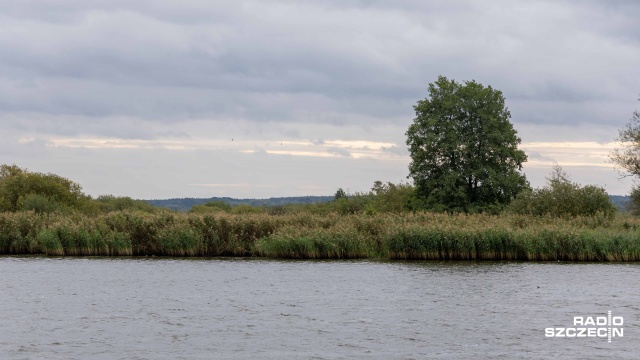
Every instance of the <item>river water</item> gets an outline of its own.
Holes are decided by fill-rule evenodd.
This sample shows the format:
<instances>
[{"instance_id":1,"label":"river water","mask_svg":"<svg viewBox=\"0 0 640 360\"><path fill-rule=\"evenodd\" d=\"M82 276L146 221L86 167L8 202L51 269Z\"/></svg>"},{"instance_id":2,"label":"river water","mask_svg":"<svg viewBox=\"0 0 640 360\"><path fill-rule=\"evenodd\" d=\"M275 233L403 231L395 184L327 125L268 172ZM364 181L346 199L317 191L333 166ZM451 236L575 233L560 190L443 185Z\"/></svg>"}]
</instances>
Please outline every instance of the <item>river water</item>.
<instances>
[{"instance_id":1,"label":"river water","mask_svg":"<svg viewBox=\"0 0 640 360\"><path fill-rule=\"evenodd\" d=\"M252 259L159 259L7 257L0 257L0 359L409 359L535 359L640 358L640 266L636 264L600 264L484 262L295 261ZM603 338L554 338L545 336L545 328L573 327L574 316L604 317L608 310L622 323L623 337Z\"/></svg>"}]
</instances>

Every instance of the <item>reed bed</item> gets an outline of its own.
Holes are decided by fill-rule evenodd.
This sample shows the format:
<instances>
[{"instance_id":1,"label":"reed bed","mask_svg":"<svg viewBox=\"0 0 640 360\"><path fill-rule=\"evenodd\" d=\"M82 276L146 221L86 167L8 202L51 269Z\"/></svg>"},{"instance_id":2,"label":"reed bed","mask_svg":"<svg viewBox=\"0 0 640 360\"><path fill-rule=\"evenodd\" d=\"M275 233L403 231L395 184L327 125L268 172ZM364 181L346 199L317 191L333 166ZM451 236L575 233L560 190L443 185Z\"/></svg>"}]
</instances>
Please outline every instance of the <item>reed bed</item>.
<instances>
[{"instance_id":1,"label":"reed bed","mask_svg":"<svg viewBox=\"0 0 640 360\"><path fill-rule=\"evenodd\" d=\"M289 214L187 214L168 212L152 213L121 211L98 216L48 214L38 214L26 212L0 213L0 254L44 254L54 256L186 256L201 257L226 256L315 259L377 258L427 260L519 260L542 261L640 261L640 220L629 216L619 215L613 219L596 216L585 218L562 219L516 215L458 215L423 213L341 215L332 213L322 215L304 212Z\"/></svg>"}]
</instances>

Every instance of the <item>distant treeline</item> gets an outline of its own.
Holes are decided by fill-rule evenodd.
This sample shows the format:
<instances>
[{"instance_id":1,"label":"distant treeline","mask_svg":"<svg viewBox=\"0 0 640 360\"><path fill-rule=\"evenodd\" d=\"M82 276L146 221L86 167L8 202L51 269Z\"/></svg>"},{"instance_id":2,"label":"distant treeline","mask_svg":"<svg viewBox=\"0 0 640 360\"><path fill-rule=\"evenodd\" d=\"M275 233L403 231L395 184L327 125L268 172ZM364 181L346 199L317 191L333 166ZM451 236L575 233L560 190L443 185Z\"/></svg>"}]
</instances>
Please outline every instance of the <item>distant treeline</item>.
<instances>
[{"instance_id":1,"label":"distant treeline","mask_svg":"<svg viewBox=\"0 0 640 360\"><path fill-rule=\"evenodd\" d=\"M627 211L631 200L630 196L613 195L609 195L610 201L619 209L623 211Z\"/></svg>"},{"instance_id":2,"label":"distant treeline","mask_svg":"<svg viewBox=\"0 0 640 360\"><path fill-rule=\"evenodd\" d=\"M435 204L425 204L423 199L416 196L416 189L412 184L375 181L370 191L349 195L339 188L333 196L286 197L263 199L236 199L228 197L218 197L206 199L189 198L145 201L110 195L103 195L95 198L83 193L80 184L55 174L34 172L12 165L0 165L0 212L32 211L36 213L48 213L97 215L115 211L134 210L147 212L168 211L194 212L199 214L222 212L233 214L257 213L282 214L302 211L317 214L328 214L333 212L341 214L365 214L414 212L418 211L445 212L444 207L438 211L424 209L434 208ZM585 186L572 182L560 167L555 167L549 178L547 186L541 188L523 190L507 207L487 205L485 212L497 214L506 212L524 215L566 217L605 215L608 219L613 217L618 207L625 208L630 201L630 197L610 196L602 188L589 185Z\"/></svg>"},{"instance_id":3,"label":"distant treeline","mask_svg":"<svg viewBox=\"0 0 640 360\"><path fill-rule=\"evenodd\" d=\"M155 206L183 212L189 211L194 205L201 205L212 202L223 202L231 206L246 205L257 207L270 207L297 204L312 204L329 202L334 200L334 196L302 196L298 197L274 197L267 199L239 199L227 197L197 198L177 198L158 200L145 200L150 204Z\"/></svg>"},{"instance_id":4,"label":"distant treeline","mask_svg":"<svg viewBox=\"0 0 640 360\"><path fill-rule=\"evenodd\" d=\"M156 207L164 208L181 212L186 212L190 210L196 205L202 205L213 202L217 203L222 202L234 207L238 205L247 205L257 207L270 207L290 205L329 203L334 200L334 196L303 196L299 197L281 197L265 199L241 199L226 197L198 198L182 198L162 199L142 200ZM627 211L630 200L630 196L614 195L609 195L611 202L621 211Z\"/></svg>"}]
</instances>

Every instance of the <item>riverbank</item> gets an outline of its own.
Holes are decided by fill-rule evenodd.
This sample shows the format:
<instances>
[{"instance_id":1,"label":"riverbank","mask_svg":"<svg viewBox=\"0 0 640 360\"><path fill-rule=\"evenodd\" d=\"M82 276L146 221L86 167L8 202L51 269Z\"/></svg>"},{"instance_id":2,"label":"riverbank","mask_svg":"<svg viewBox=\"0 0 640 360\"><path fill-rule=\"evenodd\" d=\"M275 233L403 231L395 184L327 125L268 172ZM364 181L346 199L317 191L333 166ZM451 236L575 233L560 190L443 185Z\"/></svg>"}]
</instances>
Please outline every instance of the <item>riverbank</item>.
<instances>
[{"instance_id":1,"label":"riverbank","mask_svg":"<svg viewBox=\"0 0 640 360\"><path fill-rule=\"evenodd\" d=\"M622 261L640 261L640 220L620 215L613 220L597 217L565 219L510 215L457 215L417 213L363 215L313 214L304 212L280 215L258 214L184 214L169 212L151 214L140 212L114 212L100 216L17 213L0 213L0 254L41 254L61 256L248 256L276 258L323 259L370 258L444 260L473 260L588 261L599 262Z\"/></svg>"}]
</instances>

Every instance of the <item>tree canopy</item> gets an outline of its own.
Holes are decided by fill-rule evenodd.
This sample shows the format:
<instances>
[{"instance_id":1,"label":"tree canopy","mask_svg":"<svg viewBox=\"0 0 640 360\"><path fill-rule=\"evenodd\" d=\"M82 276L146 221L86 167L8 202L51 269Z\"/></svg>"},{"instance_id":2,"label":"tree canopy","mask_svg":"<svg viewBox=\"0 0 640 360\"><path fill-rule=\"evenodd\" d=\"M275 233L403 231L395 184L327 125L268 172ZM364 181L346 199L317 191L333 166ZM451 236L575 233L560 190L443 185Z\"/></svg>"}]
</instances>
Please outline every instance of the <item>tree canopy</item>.
<instances>
[{"instance_id":1,"label":"tree canopy","mask_svg":"<svg viewBox=\"0 0 640 360\"><path fill-rule=\"evenodd\" d=\"M346 192L341 188L339 188L336 192L334 196L334 200L338 200L344 198L348 197L347 196Z\"/></svg>"},{"instance_id":2,"label":"tree canopy","mask_svg":"<svg viewBox=\"0 0 640 360\"><path fill-rule=\"evenodd\" d=\"M619 137L615 140L620 143L621 147L615 149L610 155L612 162L619 167L622 171L627 173L632 176L640 178L640 112L636 109L630 121L624 128L619 131Z\"/></svg>"},{"instance_id":3,"label":"tree canopy","mask_svg":"<svg viewBox=\"0 0 640 360\"><path fill-rule=\"evenodd\" d=\"M517 148L521 141L510 121L510 115L502 92L473 81L467 81L462 84L441 75L436 82L429 84L429 96L414 106L416 116L406 134L412 160L409 167L416 189L416 197L423 208L436 211L470 212L487 211L496 212L510 202L521 190L530 188L522 171L522 165L527 159L526 154Z\"/></svg>"},{"instance_id":4,"label":"tree canopy","mask_svg":"<svg viewBox=\"0 0 640 360\"><path fill-rule=\"evenodd\" d=\"M54 174L47 174L27 171L26 169L22 169L15 165L0 165L0 211L33 210L46 212L59 209L60 207L75 208L79 207L88 198L82 193L80 185L70 180Z\"/></svg>"}]
</instances>

